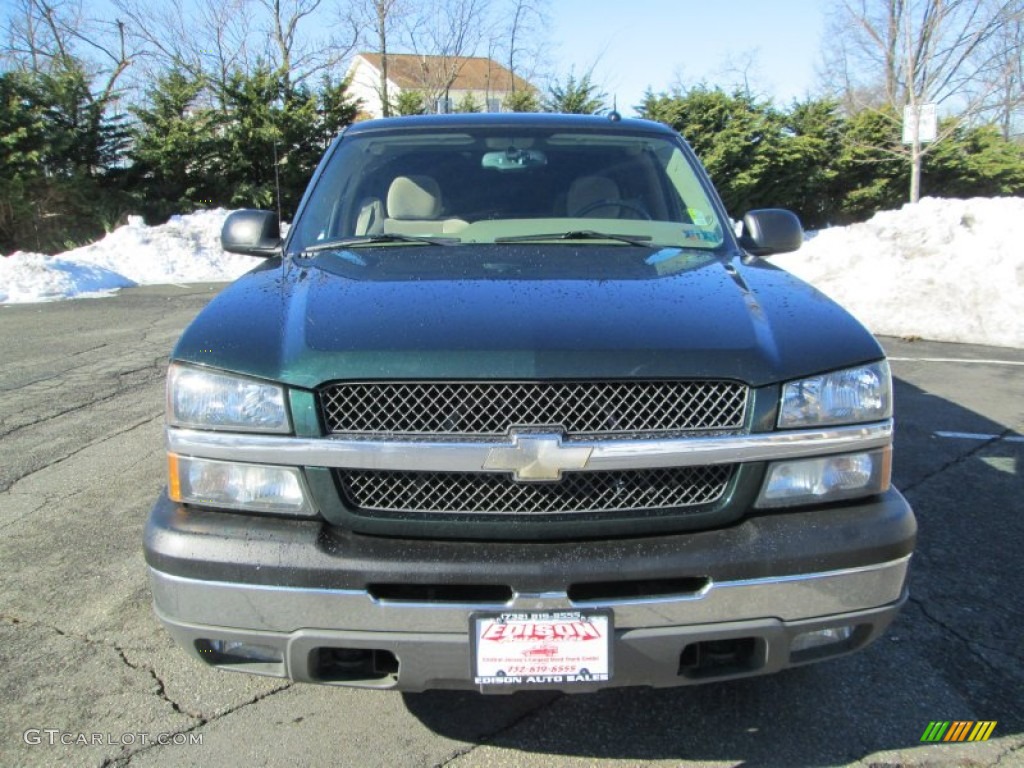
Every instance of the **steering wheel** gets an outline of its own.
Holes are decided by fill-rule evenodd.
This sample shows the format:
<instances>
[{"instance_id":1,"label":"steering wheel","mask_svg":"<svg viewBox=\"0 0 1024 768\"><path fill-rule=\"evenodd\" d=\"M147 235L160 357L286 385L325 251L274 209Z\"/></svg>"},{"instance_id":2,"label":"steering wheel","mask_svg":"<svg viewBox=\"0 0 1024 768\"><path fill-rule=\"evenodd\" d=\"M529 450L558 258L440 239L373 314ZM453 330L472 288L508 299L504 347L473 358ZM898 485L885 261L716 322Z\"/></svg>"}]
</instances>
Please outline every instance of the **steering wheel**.
<instances>
[{"instance_id":1,"label":"steering wheel","mask_svg":"<svg viewBox=\"0 0 1024 768\"><path fill-rule=\"evenodd\" d=\"M596 210L606 207L614 207L623 208L636 214L641 218L647 220L652 220L652 216L639 204L624 200L597 200L586 205L569 216L574 217L582 217Z\"/></svg>"}]
</instances>

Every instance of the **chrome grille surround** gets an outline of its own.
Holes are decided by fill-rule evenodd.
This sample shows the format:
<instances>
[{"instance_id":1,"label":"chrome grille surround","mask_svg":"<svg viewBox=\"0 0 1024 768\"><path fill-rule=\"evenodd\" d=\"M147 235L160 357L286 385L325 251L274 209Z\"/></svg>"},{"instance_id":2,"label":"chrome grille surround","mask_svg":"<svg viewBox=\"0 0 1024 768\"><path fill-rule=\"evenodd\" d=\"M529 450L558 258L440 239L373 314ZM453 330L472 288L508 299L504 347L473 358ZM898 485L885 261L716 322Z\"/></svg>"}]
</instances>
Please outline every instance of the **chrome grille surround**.
<instances>
[{"instance_id":1,"label":"chrome grille surround","mask_svg":"<svg viewBox=\"0 0 1024 768\"><path fill-rule=\"evenodd\" d=\"M565 473L560 481L551 483L517 483L506 473L418 472L339 469L337 473L346 501L354 508L369 512L389 512L468 515L473 514L527 516L531 515L672 509L712 504L722 497L733 474L732 464L656 469Z\"/></svg>"},{"instance_id":2,"label":"chrome grille surround","mask_svg":"<svg viewBox=\"0 0 1024 768\"><path fill-rule=\"evenodd\" d=\"M356 382L328 384L320 390L321 406L329 434L465 436L503 436L515 427L535 427L558 428L566 437L628 434L635 438L681 432L719 430L738 430L743 428L748 399L748 386L729 380L690 381L536 382L456 382L436 381L414 382Z\"/></svg>"}]
</instances>

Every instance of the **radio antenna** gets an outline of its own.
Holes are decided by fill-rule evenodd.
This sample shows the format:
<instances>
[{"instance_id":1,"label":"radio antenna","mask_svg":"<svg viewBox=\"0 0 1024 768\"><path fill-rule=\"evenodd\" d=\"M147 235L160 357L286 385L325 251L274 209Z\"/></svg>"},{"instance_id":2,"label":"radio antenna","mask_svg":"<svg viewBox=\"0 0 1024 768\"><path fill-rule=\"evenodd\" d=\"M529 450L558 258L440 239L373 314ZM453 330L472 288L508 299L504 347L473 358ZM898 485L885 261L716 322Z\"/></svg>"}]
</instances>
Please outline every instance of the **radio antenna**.
<instances>
[{"instance_id":1,"label":"radio antenna","mask_svg":"<svg viewBox=\"0 0 1024 768\"><path fill-rule=\"evenodd\" d=\"M281 196L281 192L277 143L277 137L275 132L273 147L274 170L275 182L275 192L278 221L278 227L281 228L283 218L282 213Z\"/></svg>"}]
</instances>

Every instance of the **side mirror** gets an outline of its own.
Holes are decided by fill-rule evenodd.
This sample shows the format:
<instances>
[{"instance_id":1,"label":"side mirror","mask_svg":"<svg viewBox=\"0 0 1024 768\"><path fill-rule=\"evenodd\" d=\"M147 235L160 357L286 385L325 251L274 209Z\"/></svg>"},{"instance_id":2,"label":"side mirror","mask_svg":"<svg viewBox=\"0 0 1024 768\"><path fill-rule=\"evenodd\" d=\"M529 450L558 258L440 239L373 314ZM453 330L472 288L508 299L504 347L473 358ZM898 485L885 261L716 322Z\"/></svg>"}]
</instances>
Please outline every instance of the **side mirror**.
<instances>
[{"instance_id":1,"label":"side mirror","mask_svg":"<svg viewBox=\"0 0 1024 768\"><path fill-rule=\"evenodd\" d=\"M764 256L795 251L801 247L803 240L803 230L798 217L792 212L782 209L760 209L751 211L744 216L739 241L743 249L756 256Z\"/></svg>"},{"instance_id":2,"label":"side mirror","mask_svg":"<svg viewBox=\"0 0 1024 768\"><path fill-rule=\"evenodd\" d=\"M260 210L246 209L230 213L222 226L221 237L221 247L228 252L267 258L281 255L281 241L279 223L275 212Z\"/></svg>"}]
</instances>

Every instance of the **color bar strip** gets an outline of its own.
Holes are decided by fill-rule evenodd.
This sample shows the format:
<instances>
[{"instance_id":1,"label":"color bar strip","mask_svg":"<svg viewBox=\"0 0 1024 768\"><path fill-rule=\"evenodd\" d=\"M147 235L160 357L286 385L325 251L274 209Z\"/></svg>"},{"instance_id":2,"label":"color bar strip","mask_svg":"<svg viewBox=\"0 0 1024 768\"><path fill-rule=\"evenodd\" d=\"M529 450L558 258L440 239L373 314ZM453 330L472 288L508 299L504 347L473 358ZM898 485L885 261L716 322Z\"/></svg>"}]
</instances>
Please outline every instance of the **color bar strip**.
<instances>
[{"instance_id":1,"label":"color bar strip","mask_svg":"<svg viewBox=\"0 0 1024 768\"><path fill-rule=\"evenodd\" d=\"M931 721L925 731L920 740L923 742L929 742L940 741L945 734L950 724L950 721Z\"/></svg>"}]
</instances>

